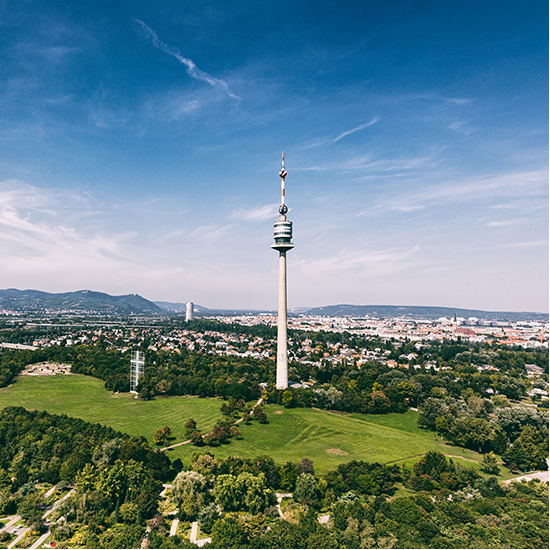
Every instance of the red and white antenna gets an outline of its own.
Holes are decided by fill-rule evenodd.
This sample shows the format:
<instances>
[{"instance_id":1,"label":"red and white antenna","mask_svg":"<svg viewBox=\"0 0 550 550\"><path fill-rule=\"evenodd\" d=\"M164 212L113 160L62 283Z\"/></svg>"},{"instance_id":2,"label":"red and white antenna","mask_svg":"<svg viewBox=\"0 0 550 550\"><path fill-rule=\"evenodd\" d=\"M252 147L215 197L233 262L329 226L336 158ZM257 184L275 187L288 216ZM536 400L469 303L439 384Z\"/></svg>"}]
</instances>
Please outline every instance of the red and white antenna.
<instances>
[{"instance_id":1,"label":"red and white antenna","mask_svg":"<svg viewBox=\"0 0 550 550\"><path fill-rule=\"evenodd\" d=\"M282 153L282 166L279 174L281 178L281 205L279 210L280 214L285 215L288 210L285 204L285 179L287 175L287 171L285 170L284 159L284 150Z\"/></svg>"}]
</instances>

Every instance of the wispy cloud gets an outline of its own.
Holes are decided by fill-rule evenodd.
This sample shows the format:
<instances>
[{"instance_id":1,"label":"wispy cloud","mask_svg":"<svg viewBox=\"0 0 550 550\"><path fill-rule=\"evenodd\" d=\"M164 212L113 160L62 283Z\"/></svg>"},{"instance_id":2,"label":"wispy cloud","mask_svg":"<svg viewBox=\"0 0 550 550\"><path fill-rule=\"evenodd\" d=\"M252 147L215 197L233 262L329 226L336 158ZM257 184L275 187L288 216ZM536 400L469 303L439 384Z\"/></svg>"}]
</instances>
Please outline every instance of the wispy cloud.
<instances>
[{"instance_id":1,"label":"wispy cloud","mask_svg":"<svg viewBox=\"0 0 550 550\"><path fill-rule=\"evenodd\" d=\"M379 117L375 117L374 119L369 122L360 125L344 132L333 138L326 138L315 141L315 142L304 147L304 149L309 149L320 146L335 143L348 136L371 126L378 122L380 119Z\"/></svg>"},{"instance_id":2,"label":"wispy cloud","mask_svg":"<svg viewBox=\"0 0 550 550\"><path fill-rule=\"evenodd\" d=\"M487 222L486 225L488 227L505 227L509 226L516 225L528 222L528 220L526 219L508 219L510 220L505 220L493 221Z\"/></svg>"},{"instance_id":3,"label":"wispy cloud","mask_svg":"<svg viewBox=\"0 0 550 550\"><path fill-rule=\"evenodd\" d=\"M193 235L199 238L209 240L216 240L220 238L224 235L231 229L235 226L231 225L222 226L216 225L205 225L197 228L193 231Z\"/></svg>"},{"instance_id":4,"label":"wispy cloud","mask_svg":"<svg viewBox=\"0 0 550 550\"><path fill-rule=\"evenodd\" d=\"M469 126L468 125L465 121L456 121L449 124L448 128L452 130L465 135L469 135L475 131L475 129Z\"/></svg>"},{"instance_id":5,"label":"wispy cloud","mask_svg":"<svg viewBox=\"0 0 550 550\"><path fill-rule=\"evenodd\" d=\"M231 218L236 220L258 222L267 220L275 217L277 213L278 204L270 204L256 207L246 210L242 209L236 210L232 213Z\"/></svg>"},{"instance_id":6,"label":"wispy cloud","mask_svg":"<svg viewBox=\"0 0 550 550\"><path fill-rule=\"evenodd\" d=\"M362 276L373 275L379 275L385 273L389 273L402 268L397 264L420 251L420 246L417 245L412 248L407 250L400 250L393 248L384 250L372 251L342 250L336 255L319 258L312 261L300 260L297 263L302 269L318 276L347 272L356 272Z\"/></svg>"},{"instance_id":7,"label":"wispy cloud","mask_svg":"<svg viewBox=\"0 0 550 550\"><path fill-rule=\"evenodd\" d=\"M350 130L344 132L332 140L333 143L337 142L347 136L364 129L373 125L381 119L377 117L371 121L367 123L358 126Z\"/></svg>"},{"instance_id":8,"label":"wispy cloud","mask_svg":"<svg viewBox=\"0 0 550 550\"><path fill-rule=\"evenodd\" d=\"M198 68L192 60L183 56L178 50L169 46L160 40L155 32L142 21L134 18L134 22L138 24L145 33L151 43L155 47L177 59L181 63L186 66L188 75L193 78L207 83L216 88L220 89L232 98L239 100L240 98L231 92L227 84L224 80L216 78Z\"/></svg>"},{"instance_id":9,"label":"wispy cloud","mask_svg":"<svg viewBox=\"0 0 550 550\"><path fill-rule=\"evenodd\" d=\"M374 177L388 177L386 173L392 172L391 177L401 174L395 174L396 171L406 171L422 169L430 167L434 167L442 161L437 158L437 151L432 151L430 154L413 157L382 159L375 160L373 153L369 153L337 161L319 165L300 167L302 166L293 167L293 170L304 171L341 171L348 172L368 170L369 174L365 176L359 176L359 180L363 180L370 179Z\"/></svg>"},{"instance_id":10,"label":"wispy cloud","mask_svg":"<svg viewBox=\"0 0 550 550\"><path fill-rule=\"evenodd\" d=\"M548 240L534 240L532 241L526 241L511 243L507 243L498 245L498 248L515 248L538 247L543 247L548 248Z\"/></svg>"}]
</instances>

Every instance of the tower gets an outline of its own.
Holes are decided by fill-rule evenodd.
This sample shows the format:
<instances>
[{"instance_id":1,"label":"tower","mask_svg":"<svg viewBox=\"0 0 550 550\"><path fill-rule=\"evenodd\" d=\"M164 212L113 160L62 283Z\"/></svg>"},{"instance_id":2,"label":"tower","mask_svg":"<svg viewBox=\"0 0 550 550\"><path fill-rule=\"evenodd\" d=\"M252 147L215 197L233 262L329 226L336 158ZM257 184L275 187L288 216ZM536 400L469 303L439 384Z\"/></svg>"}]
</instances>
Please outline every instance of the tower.
<instances>
[{"instance_id":1,"label":"tower","mask_svg":"<svg viewBox=\"0 0 550 550\"><path fill-rule=\"evenodd\" d=\"M274 236L275 242L270 246L279 252L279 278L278 301L277 346L277 365L276 386L279 390L288 388L288 366L287 343L287 288L286 265L286 252L295 246L291 241L292 237L292 222L288 221L286 217L288 209L285 203L285 180L287 173L284 164L284 150L282 156L282 167L279 173L281 180L281 205L279 208L279 219L274 224Z\"/></svg>"},{"instance_id":2,"label":"tower","mask_svg":"<svg viewBox=\"0 0 550 550\"><path fill-rule=\"evenodd\" d=\"M131 353L130 372L130 392L137 393L137 389L139 381L139 378L143 375L144 371L144 353L139 351L135 351Z\"/></svg>"},{"instance_id":3,"label":"tower","mask_svg":"<svg viewBox=\"0 0 550 550\"><path fill-rule=\"evenodd\" d=\"M186 302L186 319L185 317L186 322L188 322L194 319L194 303L192 302Z\"/></svg>"}]
</instances>

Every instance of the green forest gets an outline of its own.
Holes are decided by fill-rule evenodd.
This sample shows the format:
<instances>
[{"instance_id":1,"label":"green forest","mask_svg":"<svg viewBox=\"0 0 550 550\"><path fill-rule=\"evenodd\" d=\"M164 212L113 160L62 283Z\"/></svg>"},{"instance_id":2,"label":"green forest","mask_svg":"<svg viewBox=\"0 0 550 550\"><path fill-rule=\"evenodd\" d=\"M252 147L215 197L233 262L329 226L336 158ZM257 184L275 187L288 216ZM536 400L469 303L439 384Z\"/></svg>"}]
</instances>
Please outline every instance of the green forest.
<instances>
[{"instance_id":1,"label":"green forest","mask_svg":"<svg viewBox=\"0 0 550 550\"><path fill-rule=\"evenodd\" d=\"M548 468L548 400L526 404L527 391L540 382L525 377L525 364L541 366L548 377L548 349L515 349L499 345L472 345L459 342L434 342L419 349L409 342L359 341L349 333L294 333L294 342L307 337L316 356L322 358L327 345L337 339L354 347L385 349L387 359L409 357L408 364L392 368L375 359L359 365L352 360L331 364L326 361L290 362L289 374L310 384L284 390L275 390L275 362L247 357L229 357L186 350L156 350L147 339L133 347L145 352L147 366L138 386L138 398L146 403L177 396L219 398L221 418L205 434L192 418L185 424L186 436L191 439L189 464L159 449L171 441L170 426L157 426L152 444L98 423L11 406L0 412L0 529L17 513L28 530L19 545L28 549L42 534L61 548L195 548L189 537L195 523L207 548L548 548L548 484L538 481L502 482L501 465L518 474ZM342 415L373 415L379 418L392 413L401 418L411 408L418 410L418 427L450 445L480 454L478 468L434 449L392 464L350 460L317 474L314 455L296 461L265 455L248 458L216 454L216 449L237 437L252 420L256 430L269 428L269 419L262 408L253 405L259 399L282 410L319 409ZM0 350L0 387L10 386L27 365L46 362L71 364L71 372L104 380L105 391L128 392L129 355L103 336L93 343L53 346L35 350ZM269 336L270 327L240 327L243 334ZM7 547L16 537L12 530L0 530L0 547ZM202 321L218 331L235 331L235 326ZM479 371L478 364L494 367Z\"/></svg>"}]
</instances>

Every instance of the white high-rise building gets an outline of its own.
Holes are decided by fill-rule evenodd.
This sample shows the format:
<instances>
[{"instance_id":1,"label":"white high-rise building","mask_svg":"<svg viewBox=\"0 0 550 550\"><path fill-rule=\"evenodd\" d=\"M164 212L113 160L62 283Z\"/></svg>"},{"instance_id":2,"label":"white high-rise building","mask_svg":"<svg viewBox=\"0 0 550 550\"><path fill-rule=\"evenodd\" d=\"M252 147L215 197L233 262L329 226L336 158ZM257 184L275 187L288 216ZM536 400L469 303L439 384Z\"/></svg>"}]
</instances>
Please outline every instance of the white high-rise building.
<instances>
[{"instance_id":1,"label":"white high-rise building","mask_svg":"<svg viewBox=\"0 0 550 550\"><path fill-rule=\"evenodd\" d=\"M186 322L190 321L194 319L194 303L192 302L186 302Z\"/></svg>"},{"instance_id":2,"label":"white high-rise building","mask_svg":"<svg viewBox=\"0 0 550 550\"><path fill-rule=\"evenodd\" d=\"M282 167L279 173L281 180L281 205L279 208L279 219L274 224L274 235L275 243L270 246L279 252L279 279L278 302L277 361L276 388L285 390L288 386L288 363L287 340L287 295L286 252L295 246L291 241L292 237L292 222L288 221L286 217L288 209L285 203L285 180L287 173L284 164L284 150L282 156Z\"/></svg>"}]
</instances>

